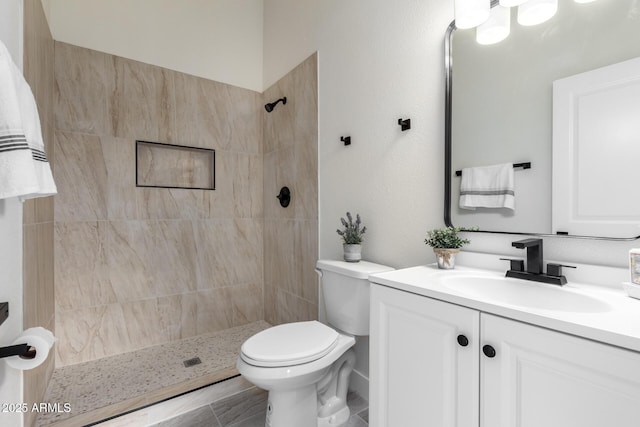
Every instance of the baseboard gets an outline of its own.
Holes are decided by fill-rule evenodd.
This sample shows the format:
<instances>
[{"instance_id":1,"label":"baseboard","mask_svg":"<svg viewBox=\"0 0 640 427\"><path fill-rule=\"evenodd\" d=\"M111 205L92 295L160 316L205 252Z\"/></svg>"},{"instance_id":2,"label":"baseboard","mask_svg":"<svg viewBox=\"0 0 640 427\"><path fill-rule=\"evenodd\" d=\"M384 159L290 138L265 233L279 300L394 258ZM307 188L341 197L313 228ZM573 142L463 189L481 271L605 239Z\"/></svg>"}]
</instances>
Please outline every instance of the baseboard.
<instances>
[{"instance_id":1,"label":"baseboard","mask_svg":"<svg viewBox=\"0 0 640 427\"><path fill-rule=\"evenodd\" d=\"M369 400L369 378L364 375L357 370L353 370L350 376L349 386L349 390L354 391L364 398Z\"/></svg>"}]
</instances>

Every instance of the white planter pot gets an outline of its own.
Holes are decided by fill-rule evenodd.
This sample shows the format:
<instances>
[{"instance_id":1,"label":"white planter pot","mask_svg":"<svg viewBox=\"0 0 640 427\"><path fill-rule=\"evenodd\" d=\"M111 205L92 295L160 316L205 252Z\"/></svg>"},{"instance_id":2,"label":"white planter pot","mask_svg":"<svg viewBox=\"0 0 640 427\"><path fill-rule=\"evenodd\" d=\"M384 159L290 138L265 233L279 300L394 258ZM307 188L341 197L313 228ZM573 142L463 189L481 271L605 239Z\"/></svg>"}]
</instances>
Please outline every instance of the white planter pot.
<instances>
[{"instance_id":1,"label":"white planter pot","mask_svg":"<svg viewBox=\"0 0 640 427\"><path fill-rule=\"evenodd\" d=\"M361 254L361 244L343 244L344 256L344 260L347 262L358 262L362 259Z\"/></svg>"},{"instance_id":2,"label":"white planter pot","mask_svg":"<svg viewBox=\"0 0 640 427\"><path fill-rule=\"evenodd\" d=\"M433 250L436 255L437 260L438 268L443 269L453 269L455 266L455 258L456 254L461 250L457 249L452 249L434 248Z\"/></svg>"}]
</instances>

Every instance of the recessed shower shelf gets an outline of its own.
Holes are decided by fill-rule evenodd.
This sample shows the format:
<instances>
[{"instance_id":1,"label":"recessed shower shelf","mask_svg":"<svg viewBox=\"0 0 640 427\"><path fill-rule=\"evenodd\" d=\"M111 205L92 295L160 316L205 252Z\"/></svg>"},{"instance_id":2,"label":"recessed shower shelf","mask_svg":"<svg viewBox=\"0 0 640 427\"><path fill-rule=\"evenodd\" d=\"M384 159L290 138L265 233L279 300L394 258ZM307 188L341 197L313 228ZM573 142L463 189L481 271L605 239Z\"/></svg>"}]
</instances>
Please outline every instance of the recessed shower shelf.
<instances>
[{"instance_id":1,"label":"recessed shower shelf","mask_svg":"<svg viewBox=\"0 0 640 427\"><path fill-rule=\"evenodd\" d=\"M215 190L215 150L202 148L143 141L137 140L136 145L136 187L169 188Z\"/></svg>"}]
</instances>

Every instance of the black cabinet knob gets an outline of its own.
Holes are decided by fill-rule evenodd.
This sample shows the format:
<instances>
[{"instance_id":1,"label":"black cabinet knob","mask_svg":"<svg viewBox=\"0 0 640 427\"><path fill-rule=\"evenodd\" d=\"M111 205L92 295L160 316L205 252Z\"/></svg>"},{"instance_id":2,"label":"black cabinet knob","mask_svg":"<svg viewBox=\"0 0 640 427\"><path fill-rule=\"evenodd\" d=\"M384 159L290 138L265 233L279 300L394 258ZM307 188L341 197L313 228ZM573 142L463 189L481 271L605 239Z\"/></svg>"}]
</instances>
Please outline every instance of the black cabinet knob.
<instances>
[{"instance_id":1,"label":"black cabinet knob","mask_svg":"<svg viewBox=\"0 0 640 427\"><path fill-rule=\"evenodd\" d=\"M461 334L457 336L457 341L460 346L465 347L469 344L469 341L467 337Z\"/></svg>"},{"instance_id":2,"label":"black cabinet knob","mask_svg":"<svg viewBox=\"0 0 640 427\"><path fill-rule=\"evenodd\" d=\"M492 358L496 356L496 352L494 348L490 345L484 345L482 349L484 355L490 358Z\"/></svg>"}]
</instances>

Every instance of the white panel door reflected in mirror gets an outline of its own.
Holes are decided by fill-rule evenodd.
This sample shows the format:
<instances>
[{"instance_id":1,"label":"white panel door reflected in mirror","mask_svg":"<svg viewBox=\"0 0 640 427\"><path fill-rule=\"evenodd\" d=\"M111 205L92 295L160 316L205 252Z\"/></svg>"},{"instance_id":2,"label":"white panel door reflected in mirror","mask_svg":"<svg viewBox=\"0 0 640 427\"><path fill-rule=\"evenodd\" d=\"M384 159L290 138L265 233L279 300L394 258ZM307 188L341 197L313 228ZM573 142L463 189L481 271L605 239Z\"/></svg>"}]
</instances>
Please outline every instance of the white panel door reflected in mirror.
<instances>
[{"instance_id":1,"label":"white panel door reflected in mirror","mask_svg":"<svg viewBox=\"0 0 640 427\"><path fill-rule=\"evenodd\" d=\"M616 64L555 81L553 87L553 171L552 232L567 232L573 235L593 234L610 237L626 237L640 234L640 197L637 190L640 183L640 57Z\"/></svg>"}]
</instances>

